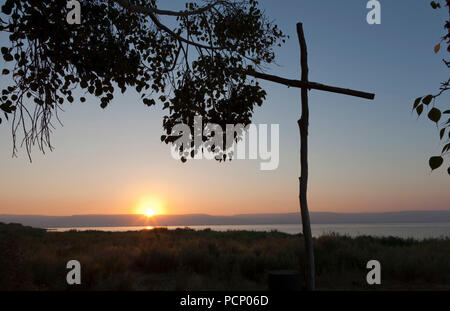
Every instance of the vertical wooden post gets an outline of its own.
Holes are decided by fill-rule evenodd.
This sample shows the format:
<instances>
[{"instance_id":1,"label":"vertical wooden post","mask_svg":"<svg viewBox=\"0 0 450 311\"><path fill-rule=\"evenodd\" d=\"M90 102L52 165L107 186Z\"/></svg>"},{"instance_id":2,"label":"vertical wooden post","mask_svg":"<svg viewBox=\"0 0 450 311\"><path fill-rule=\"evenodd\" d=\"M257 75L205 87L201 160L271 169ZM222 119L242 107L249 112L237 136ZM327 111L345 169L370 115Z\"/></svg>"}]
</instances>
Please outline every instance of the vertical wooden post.
<instances>
[{"instance_id":1,"label":"vertical wooden post","mask_svg":"<svg viewBox=\"0 0 450 311\"><path fill-rule=\"evenodd\" d=\"M309 117L308 94L308 89L305 87L301 87L301 104L302 110L301 117L298 121L298 123L300 134L300 156L301 174L299 180L299 199L302 221L302 226L305 246L306 260L306 286L307 290L314 290L315 286L315 273L314 256L310 220L307 202L308 165L308 135ZM302 23L297 23L297 32L300 45L301 59L301 82L308 83L308 77L307 48L303 30Z\"/></svg>"}]
</instances>

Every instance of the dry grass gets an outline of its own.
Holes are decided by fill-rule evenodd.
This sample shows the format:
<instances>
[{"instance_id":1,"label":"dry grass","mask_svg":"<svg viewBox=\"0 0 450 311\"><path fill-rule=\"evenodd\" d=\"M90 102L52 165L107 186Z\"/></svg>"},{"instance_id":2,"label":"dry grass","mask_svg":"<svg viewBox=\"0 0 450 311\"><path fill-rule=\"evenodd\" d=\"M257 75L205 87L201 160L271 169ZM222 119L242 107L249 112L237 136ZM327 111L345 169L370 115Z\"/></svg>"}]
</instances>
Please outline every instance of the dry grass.
<instances>
[{"instance_id":1,"label":"dry grass","mask_svg":"<svg viewBox=\"0 0 450 311\"><path fill-rule=\"evenodd\" d=\"M187 229L169 230L161 229L132 232L51 232L14 225L0 225L0 290L59 290L74 289L66 284L66 262L72 259L80 261L82 268L82 284L76 289L89 290L265 290L267 286L267 274L269 270L286 269L303 270L303 245L300 237L276 232L252 232L240 231L218 232L209 230L195 231ZM354 238L330 234L314 240L316 258L317 288L327 290L368 289L365 279L367 271L365 267L368 260L377 259L382 263L382 284L379 289L450 289L450 239L433 239L421 241L387 238L359 237Z\"/></svg>"}]
</instances>

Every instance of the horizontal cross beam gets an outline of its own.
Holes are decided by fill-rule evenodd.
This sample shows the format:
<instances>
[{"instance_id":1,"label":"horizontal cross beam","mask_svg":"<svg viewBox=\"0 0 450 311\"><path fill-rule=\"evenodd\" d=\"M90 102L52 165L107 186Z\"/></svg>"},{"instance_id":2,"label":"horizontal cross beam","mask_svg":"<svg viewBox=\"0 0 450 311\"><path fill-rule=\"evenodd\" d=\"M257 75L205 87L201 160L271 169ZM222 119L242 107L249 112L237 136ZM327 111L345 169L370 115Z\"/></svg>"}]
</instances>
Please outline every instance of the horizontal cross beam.
<instances>
[{"instance_id":1,"label":"horizontal cross beam","mask_svg":"<svg viewBox=\"0 0 450 311\"><path fill-rule=\"evenodd\" d=\"M320 83L312 82L305 82L297 80L286 79L278 76L257 72L253 70L248 70L250 71L246 71L246 74L261 79L285 85L291 87L302 88L307 87L305 88L319 90L347 95L357 97L373 100L375 98L375 94L350 89L346 89L332 86L325 85Z\"/></svg>"}]
</instances>

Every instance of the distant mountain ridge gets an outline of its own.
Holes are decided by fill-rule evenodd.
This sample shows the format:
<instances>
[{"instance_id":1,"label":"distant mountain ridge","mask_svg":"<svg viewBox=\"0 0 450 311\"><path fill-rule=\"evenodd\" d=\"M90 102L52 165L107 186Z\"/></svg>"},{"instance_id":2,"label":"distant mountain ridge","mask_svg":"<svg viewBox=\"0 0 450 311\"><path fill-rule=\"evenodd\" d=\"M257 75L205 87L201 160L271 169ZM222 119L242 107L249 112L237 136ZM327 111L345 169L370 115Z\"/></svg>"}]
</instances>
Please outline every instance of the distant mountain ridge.
<instances>
[{"instance_id":1,"label":"distant mountain ridge","mask_svg":"<svg viewBox=\"0 0 450 311\"><path fill-rule=\"evenodd\" d=\"M279 214L239 214L231 216L216 216L204 214L170 215L156 215L150 218L140 215L131 214L127 215L84 215L62 216L27 215L0 215L0 222L7 223L19 223L28 226L43 228L97 227L145 226L183 226L206 225L257 225L280 224L301 224L300 212ZM414 211L371 213L346 213L312 212L310 216L312 224L346 224L401 223L427 223L450 222L450 210L448 211Z\"/></svg>"}]
</instances>

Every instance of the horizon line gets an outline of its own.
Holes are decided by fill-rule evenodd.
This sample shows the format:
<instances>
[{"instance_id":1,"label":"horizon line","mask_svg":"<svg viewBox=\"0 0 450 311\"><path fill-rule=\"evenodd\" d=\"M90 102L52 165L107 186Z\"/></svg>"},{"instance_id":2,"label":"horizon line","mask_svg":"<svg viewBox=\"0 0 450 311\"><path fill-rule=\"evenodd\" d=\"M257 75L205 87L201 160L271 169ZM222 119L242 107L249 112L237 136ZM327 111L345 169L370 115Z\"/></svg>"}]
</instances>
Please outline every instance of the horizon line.
<instances>
[{"instance_id":1,"label":"horizon line","mask_svg":"<svg viewBox=\"0 0 450 311\"><path fill-rule=\"evenodd\" d=\"M83 214L61 215L55 215L33 214L0 214L0 216L31 216L38 217L36 216L45 217L66 217L89 216L143 216L149 218L165 216L200 216L223 217L248 216L255 215L275 215L296 214L300 214L300 211L294 211L296 212L262 213L246 213L226 215L221 214L217 215L202 213L176 214L156 214L151 216L147 216L144 214L135 213L121 214ZM369 212L336 212L314 211L310 211L311 214L339 214L343 215L360 214L393 214L404 213L443 212L450 212L450 209L446 209L442 210L407 210L391 211Z\"/></svg>"}]
</instances>

